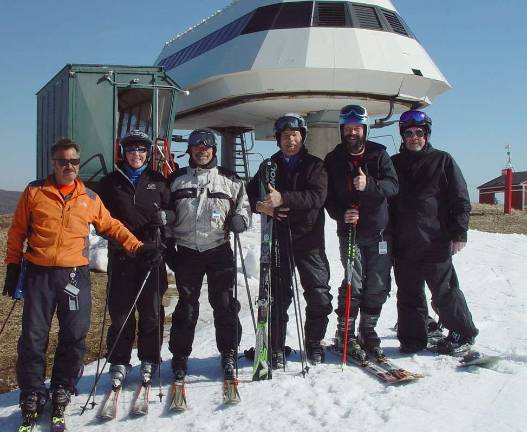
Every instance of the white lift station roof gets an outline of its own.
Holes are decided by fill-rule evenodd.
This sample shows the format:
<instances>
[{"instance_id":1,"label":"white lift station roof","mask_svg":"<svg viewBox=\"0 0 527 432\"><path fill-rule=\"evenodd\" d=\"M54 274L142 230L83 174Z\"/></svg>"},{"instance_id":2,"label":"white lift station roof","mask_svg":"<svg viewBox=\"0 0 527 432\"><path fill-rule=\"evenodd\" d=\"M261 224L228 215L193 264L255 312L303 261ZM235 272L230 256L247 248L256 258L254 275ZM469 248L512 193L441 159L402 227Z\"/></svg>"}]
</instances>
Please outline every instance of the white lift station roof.
<instances>
[{"instance_id":1,"label":"white lift station roof","mask_svg":"<svg viewBox=\"0 0 527 432\"><path fill-rule=\"evenodd\" d=\"M387 115L392 101L394 112L399 112L413 105L423 107L429 105L434 97L449 89L450 85L389 0L327 1L237 0L165 44L155 64L165 67L169 75L190 92L189 96L181 99L177 110L175 128L189 129L202 126L215 127L242 127L256 130L257 137L269 136L271 122L284 112L298 112L304 115L337 111L347 103L364 104L372 115Z\"/></svg>"}]
</instances>

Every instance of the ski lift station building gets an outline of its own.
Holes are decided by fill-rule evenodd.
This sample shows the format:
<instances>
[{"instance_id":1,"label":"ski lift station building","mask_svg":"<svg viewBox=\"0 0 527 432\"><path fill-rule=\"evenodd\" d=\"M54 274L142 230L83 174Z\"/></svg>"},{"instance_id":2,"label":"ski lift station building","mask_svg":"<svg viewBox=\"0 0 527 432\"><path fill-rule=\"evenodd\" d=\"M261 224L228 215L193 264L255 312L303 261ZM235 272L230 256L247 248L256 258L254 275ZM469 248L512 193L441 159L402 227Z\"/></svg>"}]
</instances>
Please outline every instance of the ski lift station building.
<instances>
[{"instance_id":1,"label":"ski lift station building","mask_svg":"<svg viewBox=\"0 0 527 432\"><path fill-rule=\"evenodd\" d=\"M156 61L157 65L164 67L168 74L190 92L189 96L179 100L174 127L181 129L210 127L221 132L255 130L256 140L273 138L273 121L284 112L297 112L306 117L310 129L307 145L312 153L322 157L339 142L337 123L339 109L346 104L360 104L366 107L371 115L379 117L376 126L388 124L390 116L413 107L426 108L436 96L451 88L448 82L389 0L333 1L235 0L231 4L166 42ZM234 146L222 148L222 162L227 159Z\"/></svg>"}]
</instances>

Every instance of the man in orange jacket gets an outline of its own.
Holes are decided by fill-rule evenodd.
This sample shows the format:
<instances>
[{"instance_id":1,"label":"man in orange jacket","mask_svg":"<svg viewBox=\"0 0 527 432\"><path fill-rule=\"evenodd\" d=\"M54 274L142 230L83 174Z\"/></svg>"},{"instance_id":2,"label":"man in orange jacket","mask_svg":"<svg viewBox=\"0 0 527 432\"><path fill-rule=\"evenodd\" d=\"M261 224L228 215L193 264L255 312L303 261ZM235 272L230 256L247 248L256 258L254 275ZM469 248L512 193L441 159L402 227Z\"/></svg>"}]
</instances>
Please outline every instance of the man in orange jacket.
<instances>
[{"instance_id":1,"label":"man in orange jacket","mask_svg":"<svg viewBox=\"0 0 527 432\"><path fill-rule=\"evenodd\" d=\"M153 244L144 244L117 220L113 219L96 194L85 186L78 176L80 161L80 147L70 139L60 139L51 149L53 173L46 179L33 182L26 187L18 203L8 235L6 260L7 272L3 294L14 297L23 257L25 266L24 285L24 305L22 321L22 332L18 343L17 378L20 389L20 404L25 422L34 422L48 399L45 381L46 352L51 321L56 309L60 330L51 379L52 403L52 419L63 419L63 413L72 393L76 392L76 384L82 374L85 349L85 338L90 325L91 291L88 264L89 241L88 243L89 225L93 224L98 232L119 241L129 253L138 254L147 262L157 262L160 258L160 253ZM24 254L22 249L26 240L28 245Z\"/></svg>"}]
</instances>

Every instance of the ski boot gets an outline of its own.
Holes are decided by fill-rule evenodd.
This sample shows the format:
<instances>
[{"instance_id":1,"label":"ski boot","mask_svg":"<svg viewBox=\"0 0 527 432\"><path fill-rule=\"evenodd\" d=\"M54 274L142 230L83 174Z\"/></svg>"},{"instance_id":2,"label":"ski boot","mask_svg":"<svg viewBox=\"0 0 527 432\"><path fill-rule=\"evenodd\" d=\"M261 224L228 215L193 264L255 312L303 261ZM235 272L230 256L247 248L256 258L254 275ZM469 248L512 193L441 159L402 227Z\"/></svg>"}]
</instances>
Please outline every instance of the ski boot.
<instances>
[{"instance_id":1,"label":"ski boot","mask_svg":"<svg viewBox=\"0 0 527 432\"><path fill-rule=\"evenodd\" d=\"M66 408L70 401L70 392L62 386L57 386L53 391L52 398L51 421L51 431L56 432L62 432L66 430L64 413Z\"/></svg>"},{"instance_id":2,"label":"ski boot","mask_svg":"<svg viewBox=\"0 0 527 432\"><path fill-rule=\"evenodd\" d=\"M172 368L174 375L174 381L184 381L185 378L187 373L187 361L188 357L182 356L178 357L173 357L171 362Z\"/></svg>"},{"instance_id":3,"label":"ski boot","mask_svg":"<svg viewBox=\"0 0 527 432\"><path fill-rule=\"evenodd\" d=\"M111 378L112 388L120 388L122 385L127 374L128 368L126 365L120 364L112 364L110 367L109 371Z\"/></svg>"},{"instance_id":4,"label":"ski boot","mask_svg":"<svg viewBox=\"0 0 527 432\"><path fill-rule=\"evenodd\" d=\"M21 395L20 402L21 413L23 419L19 431L30 431L36 423L44 407L47 402L47 397L43 395L33 392Z\"/></svg>"},{"instance_id":5,"label":"ski boot","mask_svg":"<svg viewBox=\"0 0 527 432\"><path fill-rule=\"evenodd\" d=\"M236 377L236 354L237 356L236 350L230 349L222 352L221 355L221 365L224 372L224 380L234 380Z\"/></svg>"},{"instance_id":6,"label":"ski boot","mask_svg":"<svg viewBox=\"0 0 527 432\"><path fill-rule=\"evenodd\" d=\"M359 327L357 338L357 341L364 350L375 358L380 359L384 358L384 353L380 345L380 339L375 330L379 316L361 312L360 316Z\"/></svg>"},{"instance_id":7,"label":"ski boot","mask_svg":"<svg viewBox=\"0 0 527 432\"><path fill-rule=\"evenodd\" d=\"M473 336L470 337L464 336L454 331L450 331L448 336L441 339L437 342L436 348L437 352L441 354L445 354L455 356L459 356L468 353L471 349L475 341L475 337Z\"/></svg>"},{"instance_id":8,"label":"ski boot","mask_svg":"<svg viewBox=\"0 0 527 432\"><path fill-rule=\"evenodd\" d=\"M348 324L347 355L359 361L365 361L367 357L366 353L358 342L355 336L355 318L350 318ZM337 325L337 329L335 335L335 347L338 352L343 352L344 348L345 324L345 319L341 317L338 317Z\"/></svg>"},{"instance_id":9,"label":"ski boot","mask_svg":"<svg viewBox=\"0 0 527 432\"><path fill-rule=\"evenodd\" d=\"M140 371L140 375L142 383L150 383L153 375L157 369L157 364L147 361L143 361L141 362Z\"/></svg>"},{"instance_id":10,"label":"ski boot","mask_svg":"<svg viewBox=\"0 0 527 432\"><path fill-rule=\"evenodd\" d=\"M286 363L285 355L284 351L280 349L277 349L272 351L271 358L271 367L273 370L284 369L287 362Z\"/></svg>"},{"instance_id":11,"label":"ski boot","mask_svg":"<svg viewBox=\"0 0 527 432\"><path fill-rule=\"evenodd\" d=\"M324 349L319 341L307 341L306 346L306 352L308 361L313 365L318 365L316 364L324 363L325 357Z\"/></svg>"}]
</instances>

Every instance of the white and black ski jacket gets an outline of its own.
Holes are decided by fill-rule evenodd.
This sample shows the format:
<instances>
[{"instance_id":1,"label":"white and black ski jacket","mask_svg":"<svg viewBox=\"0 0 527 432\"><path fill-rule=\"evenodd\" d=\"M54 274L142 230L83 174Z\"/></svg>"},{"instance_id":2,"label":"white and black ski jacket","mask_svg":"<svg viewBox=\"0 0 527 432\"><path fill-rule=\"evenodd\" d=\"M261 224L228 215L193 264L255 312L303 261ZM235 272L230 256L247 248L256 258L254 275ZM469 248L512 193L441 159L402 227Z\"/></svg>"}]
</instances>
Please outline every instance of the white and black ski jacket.
<instances>
[{"instance_id":1,"label":"white and black ski jacket","mask_svg":"<svg viewBox=\"0 0 527 432\"><path fill-rule=\"evenodd\" d=\"M176 244L199 251L205 251L221 245L230 240L225 228L226 219L235 214L241 215L245 220L247 228L250 223L250 207L244 183L234 172L220 167L214 166L210 168L190 167L181 168L169 178L169 185L171 193L170 202L170 208L175 212L176 220L173 225L167 226L166 234L174 237Z\"/></svg>"}]
</instances>

